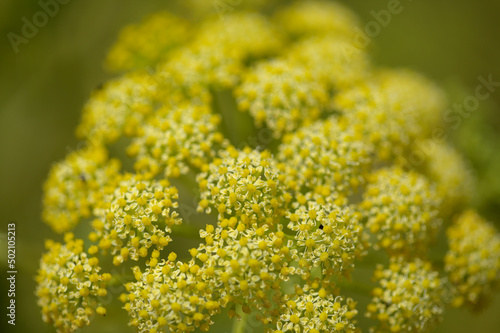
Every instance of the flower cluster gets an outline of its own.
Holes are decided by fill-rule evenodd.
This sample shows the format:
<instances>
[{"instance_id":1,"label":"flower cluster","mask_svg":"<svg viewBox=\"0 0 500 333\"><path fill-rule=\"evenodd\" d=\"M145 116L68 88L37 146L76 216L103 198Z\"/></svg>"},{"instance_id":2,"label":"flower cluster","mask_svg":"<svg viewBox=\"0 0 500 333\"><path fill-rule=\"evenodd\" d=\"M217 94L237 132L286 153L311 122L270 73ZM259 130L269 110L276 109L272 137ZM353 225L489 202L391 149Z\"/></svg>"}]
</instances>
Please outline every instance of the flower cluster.
<instances>
[{"instance_id":1,"label":"flower cluster","mask_svg":"<svg viewBox=\"0 0 500 333\"><path fill-rule=\"evenodd\" d=\"M140 125L155 109L158 97L156 93L157 86L156 79L148 73L138 72L133 72L118 79L113 80L105 84L101 89L94 92L84 108L81 122L78 127L76 133L79 138L88 140L93 143L107 143L114 142L123 136L133 137L140 133Z\"/></svg>"},{"instance_id":2,"label":"flower cluster","mask_svg":"<svg viewBox=\"0 0 500 333\"><path fill-rule=\"evenodd\" d=\"M299 287L294 297L289 297L282 315L280 316L275 333L290 332L308 332L312 333L325 332L353 332L356 330L354 318L357 315L356 304L350 297L344 302L347 304L342 304L344 300L341 296L335 296L317 283L311 286L307 286L303 289Z\"/></svg>"},{"instance_id":3,"label":"flower cluster","mask_svg":"<svg viewBox=\"0 0 500 333\"><path fill-rule=\"evenodd\" d=\"M325 279L329 279L333 276L349 276L350 271L354 268L354 261L364 254L363 226L358 221L358 216L347 209L343 210L333 205L319 205L315 202L307 202L302 205L295 205L297 209L291 209L287 217L290 221L287 227L295 233L294 242L294 248L291 252L293 258L299 265L298 272L304 280L310 280L312 267L320 267Z\"/></svg>"},{"instance_id":4,"label":"flower cluster","mask_svg":"<svg viewBox=\"0 0 500 333\"><path fill-rule=\"evenodd\" d=\"M44 187L43 207L42 218L52 229L59 233L68 231L75 227L82 219L89 218L92 214L93 209L101 205L103 201L103 189L113 188L117 180L116 176L122 166L118 159L109 159L107 150L102 146L91 146L70 153L63 161L56 164L51 170Z\"/></svg>"},{"instance_id":5,"label":"flower cluster","mask_svg":"<svg viewBox=\"0 0 500 333\"><path fill-rule=\"evenodd\" d=\"M232 148L222 153L222 158L217 159L208 166L208 170L200 174L197 179L200 186L201 198L198 209L205 210L209 213L213 209L217 211L220 217L237 217L245 223L265 223L272 224L284 215L283 205L291 200L290 194L286 192L283 186L285 175L279 174L274 161L268 152L261 153L247 149L242 152Z\"/></svg>"},{"instance_id":6,"label":"flower cluster","mask_svg":"<svg viewBox=\"0 0 500 333\"><path fill-rule=\"evenodd\" d=\"M106 65L110 70L115 72L132 70L133 69L141 69L147 66L151 66L168 59L171 51L182 45L191 33L191 27L188 21L180 17L175 16L168 12L161 12L155 14L137 25L131 25L123 29L117 41L109 52L106 61ZM169 34L164 33L169 30Z\"/></svg>"},{"instance_id":7,"label":"flower cluster","mask_svg":"<svg viewBox=\"0 0 500 333\"><path fill-rule=\"evenodd\" d=\"M86 104L76 135L87 144L53 167L44 188L43 219L58 233L74 230L89 242L88 248L71 234L65 235L65 243L48 242L37 278L37 293L44 320L61 332L72 332L90 323L94 315L107 313L102 304L109 282L126 289L119 297L133 327L140 333L207 331L222 318L236 318L235 332L241 332L249 318L258 322L264 332L358 332L365 327L355 319L359 312L379 322L370 331L427 332L439 321L449 300L455 306L466 305L475 311L487 304L500 282L500 240L493 227L475 213L465 212L448 230L449 250L439 273L437 262L428 262L430 252L443 223L468 206L474 181L465 161L451 145L432 142L415 166L403 161L429 139L444 110L444 94L434 84L416 73L400 70L379 70L370 63L367 53L354 46L357 19L348 9L328 1L297 1L283 6L282 1L248 0L222 12L213 2L188 0L176 5L194 8L186 18L163 12L124 29L105 62L113 72L125 72L96 91ZM367 312L357 307L356 297L373 289ZM368 270L375 270L376 288L356 279ZM110 280L116 265L125 272ZM202 14L215 6L219 17ZM261 13L249 9L265 8Z\"/></svg>"},{"instance_id":8,"label":"flower cluster","mask_svg":"<svg viewBox=\"0 0 500 333\"><path fill-rule=\"evenodd\" d=\"M328 89L344 89L356 84L368 74L369 70L369 61L367 56L363 51L356 48L352 43L352 39L335 36L328 35L324 36L313 36L302 40L294 45L288 52L288 57L299 65L307 68L315 79L323 83Z\"/></svg>"},{"instance_id":9,"label":"flower cluster","mask_svg":"<svg viewBox=\"0 0 500 333\"><path fill-rule=\"evenodd\" d=\"M372 147L366 144L349 128L345 128L335 118L331 117L326 120L316 122L282 138L282 143L278 148L277 158L280 163L277 167L287 176L287 184L289 188L299 191L304 191L307 196L317 199L321 198L325 201L334 200L337 205L345 205L346 197L356 191L365 181L371 162Z\"/></svg>"},{"instance_id":10,"label":"flower cluster","mask_svg":"<svg viewBox=\"0 0 500 333\"><path fill-rule=\"evenodd\" d=\"M135 167L136 171L154 176L162 172L168 177L178 177L189 172L190 166L198 170L215 156L218 149L228 145L227 141L221 133L217 131L217 126L220 121L220 117L211 113L209 109L201 106L189 105L175 109L168 109L160 110L143 128L143 134L139 137L135 138L127 149L127 153L136 160Z\"/></svg>"},{"instance_id":11,"label":"flower cluster","mask_svg":"<svg viewBox=\"0 0 500 333\"><path fill-rule=\"evenodd\" d=\"M455 297L452 304L457 307L465 305L476 311L484 308L491 300L493 292L500 286L500 236L492 225L486 221L473 211L467 211L458 217L454 224L450 226L447 232L449 244L449 250L445 257L445 270L449 275L450 282L455 286Z\"/></svg>"},{"instance_id":12,"label":"flower cluster","mask_svg":"<svg viewBox=\"0 0 500 333\"><path fill-rule=\"evenodd\" d=\"M220 311L220 304L213 300L212 290L203 281L197 265L189 265L181 262L165 261L158 261L159 252L155 252L149 262L149 267L142 273L138 267L134 267L136 282L127 284L128 294L123 294L122 299L125 303L124 308L129 312L131 319L131 325L137 327L140 332L160 332L166 329L173 332L182 332L191 331L190 327L195 327L207 332L212 322L211 317ZM169 259L175 260L176 254L170 253Z\"/></svg>"},{"instance_id":13,"label":"flower cluster","mask_svg":"<svg viewBox=\"0 0 500 333\"><path fill-rule=\"evenodd\" d=\"M296 129L301 125L306 124L318 119L327 100L326 86L317 81L307 68L286 60L277 60L261 63L243 77L243 82L236 92L237 101L241 111L249 111L254 118L257 126L261 127L265 124L278 136Z\"/></svg>"},{"instance_id":14,"label":"flower cluster","mask_svg":"<svg viewBox=\"0 0 500 333\"><path fill-rule=\"evenodd\" d=\"M433 270L430 264L419 259L409 262L400 258L392 258L389 267L378 266L374 274L374 278L380 285L372 291L373 298L368 307L367 316L378 321L378 326L374 329L378 331L403 332L430 332L443 314L446 297L445 280L439 277L437 272Z\"/></svg>"},{"instance_id":15,"label":"flower cluster","mask_svg":"<svg viewBox=\"0 0 500 333\"><path fill-rule=\"evenodd\" d=\"M171 239L169 235L171 226L181 223L177 212L171 209L178 207L176 201L178 194L176 187L170 187L167 180L158 181L145 179L139 175L125 174L114 191L106 196L104 200L107 204L96 212L97 217L92 223L93 231L89 236L90 240L98 243L99 248L114 255L114 264L118 265L129 258L135 260L148 255L149 248L153 246L160 250L167 246Z\"/></svg>"},{"instance_id":16,"label":"flower cluster","mask_svg":"<svg viewBox=\"0 0 500 333\"><path fill-rule=\"evenodd\" d=\"M385 249L391 254L404 254L409 255L422 254L433 241L442 222L438 215L441 202L431 183L424 177L413 171L406 172L398 167L387 169L381 169L374 173L364 195L361 206L367 218L366 225L377 238L377 245Z\"/></svg>"},{"instance_id":17,"label":"flower cluster","mask_svg":"<svg viewBox=\"0 0 500 333\"><path fill-rule=\"evenodd\" d=\"M292 38L296 38L313 35L324 35L346 37L354 37L354 32L353 28L359 25L358 19L351 11L339 4L318 0L310 1L296 1L290 6L282 9L277 12L274 17L276 24L288 33Z\"/></svg>"},{"instance_id":18,"label":"flower cluster","mask_svg":"<svg viewBox=\"0 0 500 333\"><path fill-rule=\"evenodd\" d=\"M374 144L377 149L377 156L383 161L399 155L405 151L415 139L424 137L438 124L440 115L445 105L445 99L442 92L426 79L415 73L407 71L386 70L376 72L368 76L366 80L340 92L335 97L334 104L342 113L349 125L363 135L365 141Z\"/></svg>"},{"instance_id":19,"label":"flower cluster","mask_svg":"<svg viewBox=\"0 0 500 333\"><path fill-rule=\"evenodd\" d=\"M444 215L452 213L458 210L463 206L469 204L475 187L474 180L471 172L470 167L456 149L449 144L443 143L437 143L431 140L419 141L415 144L416 149L423 154L420 158L423 158L422 172L432 181L436 184L436 190L443 201L442 210Z\"/></svg>"},{"instance_id":20,"label":"flower cluster","mask_svg":"<svg viewBox=\"0 0 500 333\"><path fill-rule=\"evenodd\" d=\"M42 316L44 321L52 325L60 332L71 332L90 324L90 320L95 314L106 315L106 310L100 303L100 298L107 295L106 283L111 280L111 275L107 273L100 274L101 268L97 257L90 256L83 248L83 240L75 239L72 233L67 233L65 237L65 244L49 241L45 244L48 252L43 255L36 279L38 285L36 291L38 298L38 304L42 309Z\"/></svg>"}]
</instances>

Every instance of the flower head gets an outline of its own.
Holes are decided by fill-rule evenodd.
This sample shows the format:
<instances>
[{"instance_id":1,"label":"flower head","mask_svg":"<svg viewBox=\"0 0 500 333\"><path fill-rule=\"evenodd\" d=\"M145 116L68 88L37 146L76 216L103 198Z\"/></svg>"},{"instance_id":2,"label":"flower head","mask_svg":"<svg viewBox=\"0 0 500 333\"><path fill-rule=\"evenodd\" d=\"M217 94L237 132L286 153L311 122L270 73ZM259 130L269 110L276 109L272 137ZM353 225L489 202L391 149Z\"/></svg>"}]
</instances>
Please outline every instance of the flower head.
<instances>
[{"instance_id":1,"label":"flower head","mask_svg":"<svg viewBox=\"0 0 500 333\"><path fill-rule=\"evenodd\" d=\"M90 324L91 319L95 313L103 315L107 312L100 302L101 297L107 296L106 283L111 279L111 275L107 273L101 274L98 259L85 252L83 246L83 240L77 239L71 233L65 235L65 244L51 241L46 242L47 251L42 257L36 280L38 284L35 292L38 297L38 304L42 309L42 317L45 322L53 325L60 332L71 332Z\"/></svg>"},{"instance_id":2,"label":"flower head","mask_svg":"<svg viewBox=\"0 0 500 333\"><path fill-rule=\"evenodd\" d=\"M309 126L300 129L291 134L284 136L283 142L278 148L277 158L280 163L278 167L287 177L287 184L291 189L309 194L316 199L321 198L325 201L336 201L337 205L345 204L346 196L354 193L364 182L371 163L371 147L363 142L353 131L339 123L333 116L326 120L316 122Z\"/></svg>"},{"instance_id":3,"label":"flower head","mask_svg":"<svg viewBox=\"0 0 500 333\"><path fill-rule=\"evenodd\" d=\"M89 237L92 241L98 242L99 248L105 253L110 253L114 255L114 264L118 265L128 259L137 260L148 255L149 248L153 246L161 251L171 240L169 235L171 226L182 223L174 209L177 205L178 193L176 187L170 187L167 180L158 181L145 179L138 175L125 174L115 190L107 195L106 200L108 204L97 211L97 217L92 223L93 231Z\"/></svg>"},{"instance_id":4,"label":"flower head","mask_svg":"<svg viewBox=\"0 0 500 333\"><path fill-rule=\"evenodd\" d=\"M361 206L367 218L367 226L376 237L379 245L390 253L412 255L425 253L425 251L434 239L442 222L438 215L441 201L431 183L424 177L413 171L406 172L399 168L391 168L389 169L382 169L374 173L364 195L364 200Z\"/></svg>"},{"instance_id":5,"label":"flower head","mask_svg":"<svg viewBox=\"0 0 500 333\"><path fill-rule=\"evenodd\" d=\"M231 148L222 153L222 158L214 160L208 167L206 171L201 173L197 178L200 187L201 197L199 209L209 212L213 209L219 213L220 219L226 217L236 217L245 223L272 224L277 222L285 214L284 205L291 200L291 195L287 194L284 185L284 175L280 175L272 158L268 152L257 152L247 148L244 152Z\"/></svg>"},{"instance_id":6,"label":"flower head","mask_svg":"<svg viewBox=\"0 0 500 333\"><path fill-rule=\"evenodd\" d=\"M497 290L500 285L500 236L493 226L473 211L466 211L459 216L453 225L449 227L447 233L449 245L449 250L445 257L445 270L448 274L450 281L455 287L455 297L452 304L456 306L466 305L472 310L476 311L484 308L491 300L493 291Z\"/></svg>"},{"instance_id":7,"label":"flower head","mask_svg":"<svg viewBox=\"0 0 500 333\"><path fill-rule=\"evenodd\" d=\"M84 108L81 122L78 127L76 133L79 138L88 140L93 143L101 143L105 144L114 142L123 136L133 137L140 133L140 125L148 116L154 112L158 100L157 89L158 85L155 77L148 73L142 72L132 72L107 83L100 89L94 92L90 99L86 104ZM169 97L175 99L173 95Z\"/></svg>"},{"instance_id":8,"label":"flower head","mask_svg":"<svg viewBox=\"0 0 500 333\"><path fill-rule=\"evenodd\" d=\"M197 328L207 332L212 322L211 317L220 311L220 305L213 294L211 289L207 288L196 265L190 265L177 261L158 261L159 252L149 260L149 267L142 273L138 266L134 268L135 282L127 284L128 294L122 299L126 302L124 306L130 317L130 324L136 327L141 332L162 332L166 330L178 332L189 332Z\"/></svg>"},{"instance_id":9,"label":"flower head","mask_svg":"<svg viewBox=\"0 0 500 333\"><path fill-rule=\"evenodd\" d=\"M363 134L365 141L375 144L380 159L385 160L399 155L406 150L414 139L426 136L429 131L435 128L439 121L441 112L445 107L445 99L441 90L425 78L415 73L408 71L385 70L376 72L363 83L358 84L348 89L339 92L335 97L334 104L343 114L350 127Z\"/></svg>"},{"instance_id":10,"label":"flower head","mask_svg":"<svg viewBox=\"0 0 500 333\"><path fill-rule=\"evenodd\" d=\"M277 137L294 130L301 125L307 124L319 118L327 98L326 86L320 82L319 83L307 68L286 60L274 60L269 62L260 63L255 68L244 75L241 86L237 88L236 93L237 102L241 111L249 111L254 118L258 127L265 125L273 131Z\"/></svg>"},{"instance_id":11,"label":"flower head","mask_svg":"<svg viewBox=\"0 0 500 333\"><path fill-rule=\"evenodd\" d=\"M58 163L53 166L44 185L44 195L43 200L44 208L42 214L43 220L54 230L60 233L69 231L75 227L82 219L91 217L93 209L100 206L103 196L102 190L106 188L113 188L116 183L116 174L120 171L121 163L116 159L109 159L107 150L103 147L90 145L82 149L70 153L65 160Z\"/></svg>"},{"instance_id":12,"label":"flower head","mask_svg":"<svg viewBox=\"0 0 500 333\"><path fill-rule=\"evenodd\" d=\"M407 332L429 332L441 318L444 308L446 297L445 280L439 278L438 273L433 271L430 264L419 259L409 262L400 258L392 258L389 267L378 266L373 277L380 285L372 291L373 298L368 307L367 316L379 322L375 329L376 331Z\"/></svg>"},{"instance_id":13,"label":"flower head","mask_svg":"<svg viewBox=\"0 0 500 333\"><path fill-rule=\"evenodd\" d=\"M187 105L171 109L161 109L143 128L143 134L133 140L127 151L136 160L135 167L137 172L149 174L152 176L163 173L168 177L178 177L189 172L190 167L200 170L202 166L212 161L216 155L218 148L228 147L228 143L217 127L220 121L220 117L212 113L208 108L194 105Z\"/></svg>"},{"instance_id":14,"label":"flower head","mask_svg":"<svg viewBox=\"0 0 500 333\"><path fill-rule=\"evenodd\" d=\"M168 12L160 12L149 17L139 24L130 25L123 29L118 38L118 40L113 46L109 52L106 61L107 68L116 72L134 69L141 69L147 66L153 66L167 58L173 50L184 44L186 39L191 35L191 27L187 20L176 16Z\"/></svg>"}]
</instances>

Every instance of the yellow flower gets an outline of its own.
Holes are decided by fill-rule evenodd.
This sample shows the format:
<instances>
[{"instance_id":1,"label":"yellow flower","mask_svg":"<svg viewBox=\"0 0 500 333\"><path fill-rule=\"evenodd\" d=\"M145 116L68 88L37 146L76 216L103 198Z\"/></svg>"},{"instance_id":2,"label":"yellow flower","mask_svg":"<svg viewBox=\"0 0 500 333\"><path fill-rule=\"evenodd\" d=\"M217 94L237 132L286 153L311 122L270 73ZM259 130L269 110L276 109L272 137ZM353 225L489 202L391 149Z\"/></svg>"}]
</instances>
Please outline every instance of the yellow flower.
<instances>
[{"instance_id":1,"label":"yellow flower","mask_svg":"<svg viewBox=\"0 0 500 333\"><path fill-rule=\"evenodd\" d=\"M348 9L342 5L330 1L312 0L306 1L295 1L292 5L279 10L275 15L276 24L284 29L290 36L294 38L312 35L325 35L344 36L349 38L353 37L355 32L354 28L359 25L357 17Z\"/></svg>"},{"instance_id":2,"label":"yellow flower","mask_svg":"<svg viewBox=\"0 0 500 333\"><path fill-rule=\"evenodd\" d=\"M284 206L292 198L284 190L284 179L277 170L275 162L267 151L261 153L247 149L240 151L230 147L221 153L221 159L217 159L207 167L207 171L199 174L197 180L200 186L201 198L199 210L204 210L209 213L212 209L218 211L220 219L227 217L236 217L246 224L256 223L260 224L265 223L272 224L278 221L285 213Z\"/></svg>"},{"instance_id":3,"label":"yellow flower","mask_svg":"<svg viewBox=\"0 0 500 333\"><path fill-rule=\"evenodd\" d=\"M396 332L430 332L441 319L444 309L445 301L448 296L445 287L445 280L439 278L438 273L433 271L430 264L421 260L407 261L401 258L392 258L389 267L378 266L374 276L380 286L371 292L374 296L368 307L367 316L379 322L374 329L378 330Z\"/></svg>"},{"instance_id":4,"label":"yellow flower","mask_svg":"<svg viewBox=\"0 0 500 333\"><path fill-rule=\"evenodd\" d=\"M447 233L449 245L449 250L445 257L445 270L448 274L450 281L454 286L455 295L452 305L457 306L466 306L475 311L483 309L488 305L492 298L493 292L497 290L500 285L500 236L492 224L486 221L474 211L469 210L461 214L452 226L448 228Z\"/></svg>"},{"instance_id":5,"label":"yellow flower","mask_svg":"<svg viewBox=\"0 0 500 333\"><path fill-rule=\"evenodd\" d=\"M105 314L105 310L101 305L101 297L106 296L106 284L112 276L106 273L100 274L101 269L96 257L91 257L83 250L83 240L77 239L71 233L65 235L65 244L51 241L46 242L47 251L42 257L36 279L37 283L36 294L38 298L38 304L42 310L42 317L45 322L54 326L58 332L73 332L89 324L91 319L96 312L101 315Z\"/></svg>"},{"instance_id":6,"label":"yellow flower","mask_svg":"<svg viewBox=\"0 0 500 333\"><path fill-rule=\"evenodd\" d=\"M354 193L365 181L365 177L371 164L372 147L366 144L349 128L344 128L333 116L325 120L316 122L310 126L304 127L284 137L283 142L278 148L277 160L281 163L277 166L287 177L287 185L294 190L302 190L316 198L320 197L327 201L332 201Z\"/></svg>"},{"instance_id":7,"label":"yellow flower","mask_svg":"<svg viewBox=\"0 0 500 333\"><path fill-rule=\"evenodd\" d=\"M202 279L202 275L192 271L193 265L162 260L155 268L147 268L142 274L138 266L133 269L137 280L129 285L129 291L124 308L129 312L130 323L142 332L155 330L159 332L167 330L172 331L192 331L195 327L207 332L213 322L211 317L220 312L220 305L217 299L217 294L213 294L211 289L205 287Z\"/></svg>"},{"instance_id":8,"label":"yellow flower","mask_svg":"<svg viewBox=\"0 0 500 333\"><path fill-rule=\"evenodd\" d=\"M175 210L178 206L177 200L178 194L176 187L169 187L169 183L165 180L159 181L146 179L138 175L125 174L114 191L107 195L105 199L108 205L96 211L97 218L92 223L93 231L89 237L92 241L97 242L100 249L105 253L110 253L114 255L113 264L118 265L129 258L137 261L141 257L146 257L151 247L161 250L171 241L169 234L173 225L180 224L181 220Z\"/></svg>"},{"instance_id":9,"label":"yellow flower","mask_svg":"<svg viewBox=\"0 0 500 333\"><path fill-rule=\"evenodd\" d=\"M109 159L107 150L101 146L88 145L84 148L72 152L62 161L53 166L44 185L43 207L42 218L53 230L59 233L69 231L75 227L82 219L91 217L93 209L99 206L103 198L103 189L116 186L116 176L120 169L121 165L120 161L116 159Z\"/></svg>"},{"instance_id":10,"label":"yellow flower","mask_svg":"<svg viewBox=\"0 0 500 333\"><path fill-rule=\"evenodd\" d=\"M379 158L383 160L391 159L403 153L414 139L426 137L439 123L441 114L445 107L445 99L442 91L427 79L413 72L398 70L385 70L376 72L372 76L348 89L339 92L334 98L335 107L343 113L345 120L349 126L362 134L365 141L375 144Z\"/></svg>"},{"instance_id":11,"label":"yellow flower","mask_svg":"<svg viewBox=\"0 0 500 333\"><path fill-rule=\"evenodd\" d=\"M191 34L191 28L187 20L173 15L167 12L160 12L149 17L139 24L130 25L124 28L119 35L118 40L112 47L106 59L106 67L110 70L116 72L125 71L135 69L143 69L148 66L153 66L162 61L167 59L168 55L174 50L185 43Z\"/></svg>"},{"instance_id":12,"label":"yellow flower","mask_svg":"<svg viewBox=\"0 0 500 333\"><path fill-rule=\"evenodd\" d=\"M146 72L132 72L107 83L100 89L94 92L90 99L86 104L84 108L81 122L78 127L76 134L81 139L85 139L94 144L101 143L105 144L114 142L123 136L127 136L132 137L140 134L140 127L143 121L154 111L156 103L158 99L157 90L158 86L157 81L158 79Z\"/></svg>"},{"instance_id":13,"label":"yellow flower","mask_svg":"<svg viewBox=\"0 0 500 333\"><path fill-rule=\"evenodd\" d=\"M432 184L423 176L413 171L406 172L397 167L379 170L373 174L365 192L361 208L367 218L367 227L377 238L379 246L387 250L388 254L402 254L410 256L425 254L428 247L434 240L442 222L438 215L441 201Z\"/></svg>"},{"instance_id":14,"label":"yellow flower","mask_svg":"<svg viewBox=\"0 0 500 333\"><path fill-rule=\"evenodd\" d=\"M264 124L272 130L277 138L284 133L291 132L301 125L307 124L319 118L327 101L327 93L326 86L317 80L306 67L287 60L277 60L260 63L244 75L241 85L236 90L237 103L241 111L249 111L254 118L257 126L262 127Z\"/></svg>"},{"instance_id":15,"label":"yellow flower","mask_svg":"<svg viewBox=\"0 0 500 333\"><path fill-rule=\"evenodd\" d=\"M190 168L199 169L214 158L218 150L230 144L218 130L218 125L221 117L210 112L208 108L200 106L187 105L182 107L161 109L148 123L143 126L143 134L139 137L134 139L128 149L129 155L136 159L135 168L137 172L155 175L163 173L168 177L178 177L189 172Z\"/></svg>"}]
</instances>

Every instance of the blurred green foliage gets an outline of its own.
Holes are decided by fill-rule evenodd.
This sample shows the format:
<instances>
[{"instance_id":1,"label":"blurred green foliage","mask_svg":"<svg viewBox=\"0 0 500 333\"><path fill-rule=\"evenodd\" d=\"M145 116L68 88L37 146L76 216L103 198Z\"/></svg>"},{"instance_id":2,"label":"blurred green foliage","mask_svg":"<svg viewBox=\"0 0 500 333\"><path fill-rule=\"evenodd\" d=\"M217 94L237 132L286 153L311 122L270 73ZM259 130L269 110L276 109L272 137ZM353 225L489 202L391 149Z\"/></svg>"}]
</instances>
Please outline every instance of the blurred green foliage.
<instances>
[{"instance_id":1,"label":"blurred green foliage","mask_svg":"<svg viewBox=\"0 0 500 333\"><path fill-rule=\"evenodd\" d=\"M28 43L19 46L19 54L14 52L7 37L8 32L20 34L23 16L31 18L40 8L37 0L5 0L0 3L0 34L2 38L0 50L0 184L2 235L6 230L6 222L17 221L17 327L6 327L2 332L50 332L49 328L42 323L33 293L35 285L33 280L45 238L55 236L40 219L41 187L51 165L77 146L73 133L79 120L81 108L91 91L111 77L103 71L102 63L107 50L125 24L138 21L145 15L171 6L171 1L148 0L72 1L60 8L59 13L49 20ZM479 76L492 74L495 81L500 81L499 43L500 19L500 2L496 0L468 1L419 1L401 0L402 12L392 17L390 22L372 41L370 45L375 61L380 65L396 67L410 67L431 77L449 90L452 101L461 101L466 96L473 93ZM451 137L470 160L479 180L476 205L483 214L500 226L500 88L455 130L450 131ZM497 332L500 325L500 301L498 297L494 305L482 315L474 316L460 310L449 310L438 332L463 332L468 331ZM99 319L83 332L124 332L125 312L117 308L108 311L108 320ZM372 12L387 8L388 0L345 1L366 23L374 19ZM1 270L6 271L4 250L2 250ZM214 332L225 331L227 327L213 327ZM2 300L6 284L2 278ZM4 316L0 325L7 325ZM5 250L5 237L1 247ZM121 319L121 326L114 325Z\"/></svg>"}]
</instances>

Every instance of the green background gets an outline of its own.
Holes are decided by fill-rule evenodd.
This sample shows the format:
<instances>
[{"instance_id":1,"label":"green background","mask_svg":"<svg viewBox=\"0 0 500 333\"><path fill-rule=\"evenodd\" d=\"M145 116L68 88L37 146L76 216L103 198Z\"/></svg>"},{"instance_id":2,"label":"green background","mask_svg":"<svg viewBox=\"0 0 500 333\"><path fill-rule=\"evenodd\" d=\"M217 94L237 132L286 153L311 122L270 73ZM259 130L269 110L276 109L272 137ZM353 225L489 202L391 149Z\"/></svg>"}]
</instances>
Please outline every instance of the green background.
<instances>
[{"instance_id":1,"label":"green background","mask_svg":"<svg viewBox=\"0 0 500 333\"><path fill-rule=\"evenodd\" d=\"M0 202L2 272L6 272L5 259L5 240L6 224L11 221L17 222L17 327L7 327L7 332L50 332L50 328L43 324L33 295L35 284L33 280L45 239L55 235L40 221L41 202L41 187L51 165L77 146L73 133L79 119L82 106L92 90L111 77L103 69L102 63L107 50L116 38L119 29L126 24L138 21L145 15L169 7L169 1L93 0L68 2L26 45L20 45L20 52L15 54L6 36L10 32L20 34L23 15L29 18L41 8L35 0L3 0L0 4ZM412 68L434 79L448 90L452 99L460 101L466 96L474 93L478 76L492 74L495 81L500 81L500 63L498 56L500 49L500 2L496 0L472 1L444 1L402 0L403 12L393 16L391 22L372 41L370 48L376 63L384 66ZM492 221L500 222L500 115L500 88L452 133L451 135L472 163L479 179L478 193L475 202L481 212ZM493 306L477 317L461 310L449 310L437 332L498 332L500 328L500 300L497 296ZM99 319L83 332L117 332L134 331L123 323L117 328L110 319L126 320L123 311L110 311L107 319ZM374 19L369 12L387 8L388 0L343 1L357 13L365 23ZM2 278L1 300L6 299L5 278ZM2 301L1 327L7 324Z\"/></svg>"}]
</instances>

